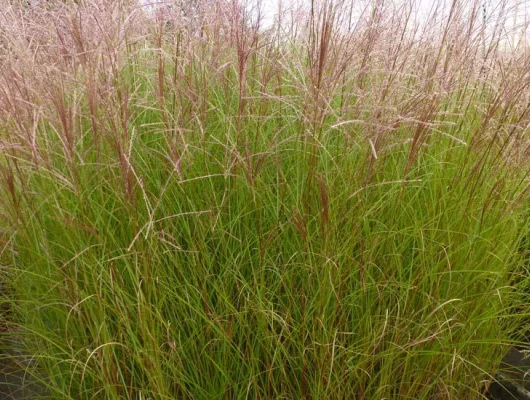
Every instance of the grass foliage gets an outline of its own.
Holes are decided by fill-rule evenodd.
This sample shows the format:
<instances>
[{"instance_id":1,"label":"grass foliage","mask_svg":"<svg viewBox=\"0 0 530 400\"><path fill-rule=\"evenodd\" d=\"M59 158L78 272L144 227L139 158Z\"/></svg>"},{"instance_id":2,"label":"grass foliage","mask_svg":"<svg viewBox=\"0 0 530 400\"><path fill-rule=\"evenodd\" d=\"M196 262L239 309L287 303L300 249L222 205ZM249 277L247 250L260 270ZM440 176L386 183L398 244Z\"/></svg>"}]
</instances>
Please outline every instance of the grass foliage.
<instances>
[{"instance_id":1,"label":"grass foliage","mask_svg":"<svg viewBox=\"0 0 530 400\"><path fill-rule=\"evenodd\" d=\"M19 343L21 355L8 354L45 385L51 397L59 399L293 398L322 399L449 399L480 398L507 347L521 339L527 314L526 238L528 230L528 94L530 58L522 46L502 52L503 16L486 25L479 2L455 2L449 10L440 8L421 24L410 4L376 2L359 11L349 2L325 2L281 11L270 28L260 27L259 5L234 1L173 2L173 6L146 10L131 2L101 1L66 4L51 1L37 10L15 2L4 5L0 81L0 252L2 288L2 337Z\"/></svg>"}]
</instances>

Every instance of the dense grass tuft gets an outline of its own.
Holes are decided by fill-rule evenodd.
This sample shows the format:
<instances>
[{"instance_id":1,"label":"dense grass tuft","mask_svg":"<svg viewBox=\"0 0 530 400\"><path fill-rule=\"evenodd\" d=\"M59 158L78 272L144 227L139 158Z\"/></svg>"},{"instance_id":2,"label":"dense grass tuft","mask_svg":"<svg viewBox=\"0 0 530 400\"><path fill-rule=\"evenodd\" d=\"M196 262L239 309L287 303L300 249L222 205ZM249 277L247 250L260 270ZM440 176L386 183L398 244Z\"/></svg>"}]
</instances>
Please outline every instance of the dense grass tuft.
<instances>
[{"instance_id":1,"label":"dense grass tuft","mask_svg":"<svg viewBox=\"0 0 530 400\"><path fill-rule=\"evenodd\" d=\"M57 399L174 399L178 398L449 399L481 398L506 348L521 340L527 316L528 150L528 95L530 55L519 48L500 51L507 39L504 13L483 21L479 3L459 2L419 20L413 7L390 2L358 11L348 2L324 2L279 13L271 27L263 27L258 4L206 1L147 10L130 1L97 1L72 4L51 0L37 10L15 2L4 6L0 80L0 244L2 327L6 357L17 358ZM22 352L14 354L6 345L15 341Z\"/></svg>"}]
</instances>

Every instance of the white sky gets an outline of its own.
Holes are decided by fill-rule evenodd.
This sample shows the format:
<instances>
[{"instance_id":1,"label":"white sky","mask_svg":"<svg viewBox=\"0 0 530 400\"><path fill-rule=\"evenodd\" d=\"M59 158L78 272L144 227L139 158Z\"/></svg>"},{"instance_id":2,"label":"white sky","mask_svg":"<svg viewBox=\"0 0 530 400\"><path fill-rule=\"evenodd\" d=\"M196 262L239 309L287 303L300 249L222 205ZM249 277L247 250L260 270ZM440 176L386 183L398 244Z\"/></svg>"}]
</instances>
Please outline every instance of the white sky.
<instances>
[{"instance_id":1,"label":"white sky","mask_svg":"<svg viewBox=\"0 0 530 400\"><path fill-rule=\"evenodd\" d=\"M486 8L487 23L493 25L501 11L500 4L505 2L506 6L503 13L507 21L506 27L510 31L513 27L520 26L516 34L510 36L509 42L517 40L516 36L521 37L521 32L525 30L523 26L527 26L530 22L530 0L456 0L460 4L469 5L475 1L479 1L482 6ZM439 5L447 13L451 6L454 0L341 0L344 1L352 1L355 7L360 10L367 5L371 5L377 2L391 3L399 5L410 4L414 4L418 11L418 18L425 18L433 9L434 5ZM310 5L311 0L245 0L252 4L261 3L264 14L264 26L270 26L273 22L273 18L281 3L284 9L296 4ZM172 0L139 0L145 4L164 4ZM525 37L530 37L530 30L526 29L526 33ZM481 19L483 14L481 11L480 17Z\"/></svg>"}]
</instances>

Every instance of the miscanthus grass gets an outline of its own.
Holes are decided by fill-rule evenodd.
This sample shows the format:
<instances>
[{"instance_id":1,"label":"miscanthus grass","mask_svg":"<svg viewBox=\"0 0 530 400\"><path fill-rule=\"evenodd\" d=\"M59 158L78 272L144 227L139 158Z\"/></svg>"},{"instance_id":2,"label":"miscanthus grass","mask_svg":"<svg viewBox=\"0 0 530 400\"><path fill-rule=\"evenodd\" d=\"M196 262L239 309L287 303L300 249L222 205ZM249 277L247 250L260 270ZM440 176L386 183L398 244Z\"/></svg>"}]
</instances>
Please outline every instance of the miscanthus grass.
<instances>
[{"instance_id":1,"label":"miscanthus grass","mask_svg":"<svg viewBox=\"0 0 530 400\"><path fill-rule=\"evenodd\" d=\"M355 399L481 399L507 347L523 340L528 312L528 146L530 58L522 40L506 46L508 3L491 16L478 3L456 1L419 18L412 4L372 2L359 9L352 2L316 2L280 11L270 27L261 27L260 4L225 1L175 2L143 8L132 1L50 1L33 7L21 2L3 2L0 86L0 241L3 357L11 358L45 387L47 397L62 399L212 399L216 398Z\"/></svg>"}]
</instances>

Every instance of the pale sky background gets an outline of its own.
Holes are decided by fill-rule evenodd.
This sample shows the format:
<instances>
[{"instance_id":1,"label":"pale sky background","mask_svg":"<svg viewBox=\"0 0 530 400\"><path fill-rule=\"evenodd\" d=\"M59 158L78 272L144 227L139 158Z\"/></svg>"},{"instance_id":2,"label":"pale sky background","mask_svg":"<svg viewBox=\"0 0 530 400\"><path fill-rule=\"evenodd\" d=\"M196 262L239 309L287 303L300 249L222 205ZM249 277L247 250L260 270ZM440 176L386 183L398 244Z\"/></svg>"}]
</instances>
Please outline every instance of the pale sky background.
<instances>
[{"instance_id":1,"label":"pale sky background","mask_svg":"<svg viewBox=\"0 0 530 400\"><path fill-rule=\"evenodd\" d=\"M503 18L507 19L506 27L508 31L512 31L514 27L520 27L514 30L515 34L511 35L506 32L507 40L504 44L508 46L522 37L522 32L526 33L523 37L528 38L528 43L530 43L530 30L526 28L530 22L530 0L480 0L480 4L486 9L486 20L488 25L493 25L501 12L501 3L505 3L506 6L503 12ZM391 3L399 5L406 4L414 4L418 11L418 17L420 20L432 13L434 5L439 4L447 13L450 8L454 0L348 0L354 2L354 6L360 10L367 5L373 4L377 2ZM274 14L278 11L278 7L281 2L284 9L295 4L310 5L310 0L247 0L252 4L260 1L264 15L264 26L270 26L273 22ZM142 3L154 5L168 3L164 0L140 0ZM475 0L456 0L462 4L469 4ZM479 18L483 18L482 11Z\"/></svg>"},{"instance_id":2,"label":"pale sky background","mask_svg":"<svg viewBox=\"0 0 530 400\"><path fill-rule=\"evenodd\" d=\"M510 47L523 36L530 45L530 29L527 28L530 21L530 0L480 0L481 7L486 10L486 31L493 31L492 27L500 16L506 19L506 32L503 33L506 39L502 41L501 46ZM377 2L392 3L397 5L412 4L416 7L419 20L425 19L434 12L436 4L443 9L445 15L447 16L454 0L348 0L353 2L354 5L359 7L359 11L368 4L368 6ZM263 0L263 4L267 15L266 20L270 23L274 14L278 9L279 0ZM284 5L292 4L296 1L310 5L310 0L281 0ZM457 0L459 4L470 5L475 0ZM481 22L483 21L484 15L482 9L480 13ZM503 10L500 3L504 3L504 8Z\"/></svg>"}]
</instances>

